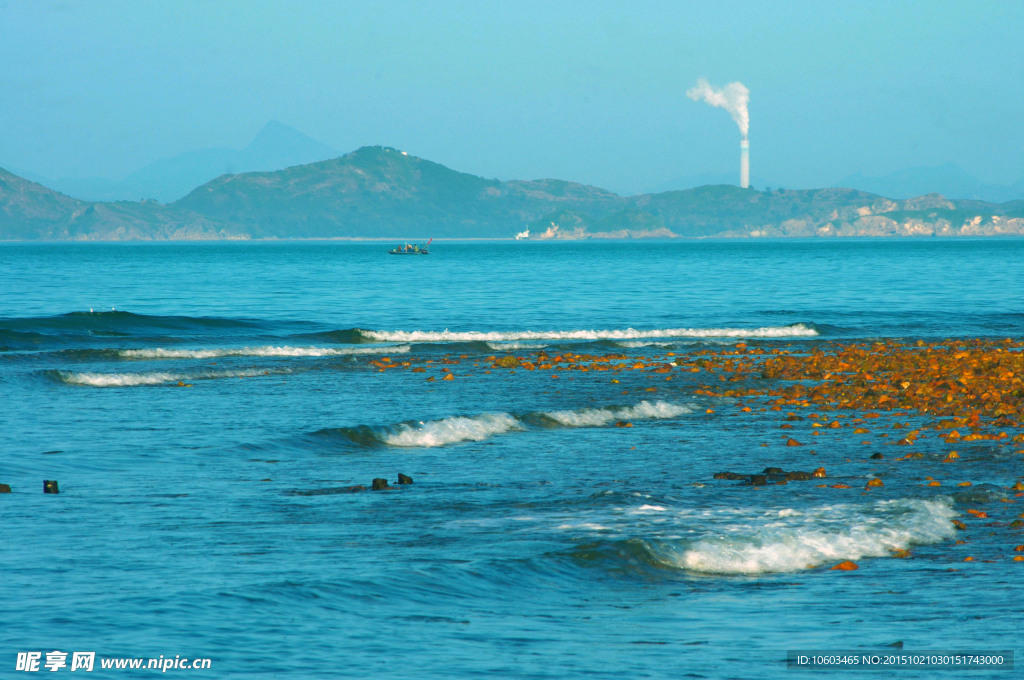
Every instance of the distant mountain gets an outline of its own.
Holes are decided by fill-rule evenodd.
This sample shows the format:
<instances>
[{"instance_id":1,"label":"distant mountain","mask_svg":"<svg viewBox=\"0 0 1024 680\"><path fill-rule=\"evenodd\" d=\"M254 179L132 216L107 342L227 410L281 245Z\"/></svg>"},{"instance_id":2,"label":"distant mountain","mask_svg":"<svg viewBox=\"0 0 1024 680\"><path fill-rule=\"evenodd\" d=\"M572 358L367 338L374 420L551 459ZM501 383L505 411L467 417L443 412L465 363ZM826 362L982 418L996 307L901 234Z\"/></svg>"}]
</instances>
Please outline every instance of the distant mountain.
<instances>
[{"instance_id":1,"label":"distant mountain","mask_svg":"<svg viewBox=\"0 0 1024 680\"><path fill-rule=\"evenodd\" d=\"M337 151L278 121L271 121L264 126L248 146L243 149L213 148L189 152L174 157L153 162L119 181L96 178L66 178L48 181L51 186L61 192L85 200L103 201L151 199L166 203L181 198L197 186L224 174L258 171L268 171L315 162L340 155ZM45 179L36 179L47 184Z\"/></svg>"},{"instance_id":2,"label":"distant mountain","mask_svg":"<svg viewBox=\"0 0 1024 680\"><path fill-rule=\"evenodd\" d=\"M542 214L566 207L605 212L621 205L623 198L601 189L558 180L520 181L505 182L477 177L386 147L365 147L342 157L276 172L226 175L201 186L173 205L228 223L251 226L254 236L280 236L304 238L345 237L385 237L415 234L447 237L507 236Z\"/></svg>"},{"instance_id":3,"label":"distant mountain","mask_svg":"<svg viewBox=\"0 0 1024 680\"><path fill-rule=\"evenodd\" d=\"M0 240L125 240L218 239L238 238L240 234L199 215L153 202L130 202L96 203L74 199L0 169Z\"/></svg>"},{"instance_id":4,"label":"distant mountain","mask_svg":"<svg viewBox=\"0 0 1024 680\"><path fill-rule=\"evenodd\" d=\"M1024 200L998 204L975 200L951 200L935 193L899 200L848 188L760 191L728 185L710 185L691 189L624 197L599 188L561 180L502 181L478 177L387 147L365 147L340 157L276 171L220 175L168 206L155 202L83 202L0 170L0 239L186 239L209 238L435 238L510 237L528 227L534 238L569 238L847 236L934 236L1024 234Z\"/></svg>"},{"instance_id":5,"label":"distant mountain","mask_svg":"<svg viewBox=\"0 0 1024 680\"><path fill-rule=\"evenodd\" d=\"M838 186L854 188L894 198L909 198L933 192L958 199L967 199L1001 203L1018 199L1024 199L1024 178L1012 185L994 185L985 183L954 164L947 164L937 167L918 167L903 169L881 177L856 174L844 178L838 182Z\"/></svg>"}]
</instances>

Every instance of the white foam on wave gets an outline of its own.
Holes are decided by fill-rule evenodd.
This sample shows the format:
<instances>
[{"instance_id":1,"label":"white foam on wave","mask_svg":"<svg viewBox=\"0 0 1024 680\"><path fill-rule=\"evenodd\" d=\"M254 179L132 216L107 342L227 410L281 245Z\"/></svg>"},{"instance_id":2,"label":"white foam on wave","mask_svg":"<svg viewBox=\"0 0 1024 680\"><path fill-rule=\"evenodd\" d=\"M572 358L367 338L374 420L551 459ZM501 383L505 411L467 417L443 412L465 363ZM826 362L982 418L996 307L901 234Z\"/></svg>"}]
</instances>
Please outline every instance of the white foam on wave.
<instances>
[{"instance_id":1,"label":"white foam on wave","mask_svg":"<svg viewBox=\"0 0 1024 680\"><path fill-rule=\"evenodd\" d=\"M163 373L117 373L113 374L61 371L57 373L63 382L73 385L79 385L95 387L122 387L163 384L173 382L177 382L187 378L183 374Z\"/></svg>"},{"instance_id":2,"label":"white foam on wave","mask_svg":"<svg viewBox=\"0 0 1024 680\"><path fill-rule=\"evenodd\" d=\"M545 349L549 344L545 342L531 342L509 341L502 342L490 342L486 343L492 350L497 351L523 350L540 349Z\"/></svg>"},{"instance_id":3,"label":"white foam on wave","mask_svg":"<svg viewBox=\"0 0 1024 680\"><path fill-rule=\"evenodd\" d=\"M163 348L119 350L118 355L127 359L208 359L228 357L322 357L377 354L408 353L411 349L411 345L396 345L385 347L344 347L340 348L328 347L265 346L247 347L196 349L171 349Z\"/></svg>"},{"instance_id":4,"label":"white foam on wave","mask_svg":"<svg viewBox=\"0 0 1024 680\"><path fill-rule=\"evenodd\" d=\"M616 346L625 349L637 349L647 347L658 347L663 348L674 347L676 343L660 341L653 340L631 340L627 341L617 341L613 343Z\"/></svg>"},{"instance_id":5,"label":"white foam on wave","mask_svg":"<svg viewBox=\"0 0 1024 680\"><path fill-rule=\"evenodd\" d=\"M429 342L491 342L557 340L629 340L649 338L760 338L811 337L819 335L818 331L803 323L786 326L752 328L682 328L641 330L631 329L542 331L403 331L361 330L364 336L375 341L408 343Z\"/></svg>"},{"instance_id":6,"label":"white foam on wave","mask_svg":"<svg viewBox=\"0 0 1024 680\"><path fill-rule=\"evenodd\" d=\"M562 425L570 427L598 427L619 420L658 419L672 418L681 415L694 412L692 408L685 406L662 401L650 402L644 400L632 407L610 408L589 408L570 410L550 411L542 413Z\"/></svg>"},{"instance_id":7,"label":"white foam on wave","mask_svg":"<svg viewBox=\"0 0 1024 680\"><path fill-rule=\"evenodd\" d=\"M60 380L66 384L94 387L128 387L158 385L199 380L207 380L225 378L246 378L272 374L288 373L288 371L270 371L253 369L248 370L213 371L194 373L148 372L134 373L105 373L60 371L56 372Z\"/></svg>"},{"instance_id":8,"label":"white foam on wave","mask_svg":"<svg viewBox=\"0 0 1024 680\"><path fill-rule=\"evenodd\" d=\"M956 514L949 503L943 500L898 499L878 502L868 506L838 505L800 511L788 509L746 524L715 528L715 534L690 544L685 548L663 552L661 557L672 566L692 571L717 574L754 574L797 571L835 561L884 556L894 550L905 549L916 544L930 544L951 538L956 533L951 520Z\"/></svg>"},{"instance_id":9,"label":"white foam on wave","mask_svg":"<svg viewBox=\"0 0 1024 680\"><path fill-rule=\"evenodd\" d=\"M661 513L669 511L666 507L658 505L645 504L628 512L632 514L639 514Z\"/></svg>"},{"instance_id":10,"label":"white foam on wave","mask_svg":"<svg viewBox=\"0 0 1024 680\"><path fill-rule=\"evenodd\" d=\"M471 417L452 417L434 421L423 422L415 426L404 424L380 438L383 442L392 446L407 447L436 447L466 441L481 441L494 435L523 428L522 424L513 416L507 413L489 413Z\"/></svg>"},{"instance_id":11,"label":"white foam on wave","mask_svg":"<svg viewBox=\"0 0 1024 680\"><path fill-rule=\"evenodd\" d=\"M527 426L520 418L505 412L467 416L456 416L430 421L374 429L385 432L377 436L384 444L401 447L437 447L465 441L481 441L506 432L527 430ZM654 403L642 401L635 406L618 408L590 408L532 414L545 416L565 427L592 427L601 426L617 420L627 419L631 420L669 418L692 412L690 407L659 401Z\"/></svg>"},{"instance_id":12,"label":"white foam on wave","mask_svg":"<svg viewBox=\"0 0 1024 680\"><path fill-rule=\"evenodd\" d=\"M576 530L599 531L609 531L613 529L613 527L591 522L583 522L585 523L573 524L564 524L557 527L560 530Z\"/></svg>"}]
</instances>

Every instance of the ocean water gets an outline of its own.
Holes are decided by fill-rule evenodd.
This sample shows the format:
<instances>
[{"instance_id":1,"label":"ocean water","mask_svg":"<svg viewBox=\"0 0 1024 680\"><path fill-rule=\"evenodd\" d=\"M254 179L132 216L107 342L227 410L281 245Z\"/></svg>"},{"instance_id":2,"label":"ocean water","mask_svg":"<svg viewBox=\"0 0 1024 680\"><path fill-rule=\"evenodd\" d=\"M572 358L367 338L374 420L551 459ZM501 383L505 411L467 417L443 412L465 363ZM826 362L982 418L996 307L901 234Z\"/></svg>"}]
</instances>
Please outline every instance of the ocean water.
<instances>
[{"instance_id":1,"label":"ocean water","mask_svg":"<svg viewBox=\"0 0 1024 680\"><path fill-rule=\"evenodd\" d=\"M801 352L865 339L1024 338L1024 240L923 240L433 243L431 256L389 257L386 244L322 242L146 244L0 244L0 480L14 491L2 496L0 675L13 676L21 652L69 652L94 651L97 657L209 658L211 669L167 672L218 678L384 677L389 678L781 678L804 672L786 667L788 650L1022 650L1021 564L1002 560L962 562L1005 538L978 534L974 545L957 545L952 520L1022 475L1019 454L966 455L960 470L976 487L928 487L893 472L883 492L859 492L879 465L858 441L825 432L813 450L785 447L778 412L741 412L735 399L701 395L707 373L586 372L492 368L494 357L575 353L664 362L747 345ZM712 477L719 469L757 472L767 466L806 470L822 466L857 490L843 494L808 483L756 488ZM390 480L391 490L346 492L375 478ZM843 559L861 565L852 573L828 568ZM60 494L42 494L42 480L58 480ZM904 671L900 677L932 677L942 671ZM897 549L913 549L911 560L889 557Z\"/></svg>"}]
</instances>

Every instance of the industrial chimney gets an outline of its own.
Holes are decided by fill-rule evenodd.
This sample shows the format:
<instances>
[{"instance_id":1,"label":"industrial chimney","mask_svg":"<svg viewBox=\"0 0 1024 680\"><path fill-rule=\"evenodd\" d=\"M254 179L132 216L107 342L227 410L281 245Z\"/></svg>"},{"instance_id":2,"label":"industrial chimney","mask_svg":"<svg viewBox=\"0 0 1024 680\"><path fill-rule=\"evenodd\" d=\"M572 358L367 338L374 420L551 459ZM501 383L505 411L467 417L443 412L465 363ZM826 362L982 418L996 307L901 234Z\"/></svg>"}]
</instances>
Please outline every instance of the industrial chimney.
<instances>
[{"instance_id":1,"label":"industrial chimney","mask_svg":"<svg viewBox=\"0 0 1024 680\"><path fill-rule=\"evenodd\" d=\"M749 90L740 82L730 83L723 88L717 89L711 86L705 78L699 78L696 85L687 92L687 96L695 101L702 100L713 106L727 110L737 124L742 135L741 150L740 187L749 189L749 144L748 140L749 118L748 106L749 98Z\"/></svg>"},{"instance_id":2,"label":"industrial chimney","mask_svg":"<svg viewBox=\"0 0 1024 680\"><path fill-rule=\"evenodd\" d=\"M743 135L740 147L741 151L740 166L740 188L749 188L749 143L747 135Z\"/></svg>"}]
</instances>

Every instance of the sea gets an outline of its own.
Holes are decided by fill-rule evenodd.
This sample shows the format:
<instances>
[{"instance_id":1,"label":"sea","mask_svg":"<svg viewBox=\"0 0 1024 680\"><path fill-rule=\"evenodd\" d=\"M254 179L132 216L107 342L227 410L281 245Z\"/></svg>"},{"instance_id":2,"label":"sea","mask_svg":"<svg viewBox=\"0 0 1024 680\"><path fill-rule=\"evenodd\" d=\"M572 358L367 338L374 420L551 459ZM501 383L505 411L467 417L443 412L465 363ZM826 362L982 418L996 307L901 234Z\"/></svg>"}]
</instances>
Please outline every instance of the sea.
<instances>
[{"instance_id":1,"label":"sea","mask_svg":"<svg viewBox=\"0 0 1024 680\"><path fill-rule=\"evenodd\" d=\"M926 459L911 477L868 457L889 445L825 431L813 447L787 448L781 413L719 394L716 376L696 372L526 370L499 365L502 357L611 356L614 363L651 365L747 348L807 353L853 343L1024 338L1024 239L863 239L859 240L434 241L429 255L389 256L391 242L0 243L0 480L13 490L0 496L0 677L77 672L99 677L294 678L724 678L883 677L895 671L866 662L811 671L793 664L794 655L1005 653L1024 650L1023 563L1010 561L1013 535L1001 559L964 561L986 546L960 543L952 522L1024 473L1021 454L965 455L957 471L974 487L924 485L922 476L950 470ZM828 470L828 482L846 481L848 493L807 482L757 487L713 477L716 471L758 472L767 467ZM962 677L964 668L898 670L899 678ZM103 668L101 661L156 658L160 669ZM1014 676L1003 668L970 671L971 678ZM861 490L881 470L885 489ZM44 480L57 481L59 494L43 493ZM856 571L830 568L848 559ZM184 668L198 658L209 668Z\"/></svg>"}]
</instances>

